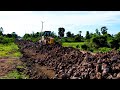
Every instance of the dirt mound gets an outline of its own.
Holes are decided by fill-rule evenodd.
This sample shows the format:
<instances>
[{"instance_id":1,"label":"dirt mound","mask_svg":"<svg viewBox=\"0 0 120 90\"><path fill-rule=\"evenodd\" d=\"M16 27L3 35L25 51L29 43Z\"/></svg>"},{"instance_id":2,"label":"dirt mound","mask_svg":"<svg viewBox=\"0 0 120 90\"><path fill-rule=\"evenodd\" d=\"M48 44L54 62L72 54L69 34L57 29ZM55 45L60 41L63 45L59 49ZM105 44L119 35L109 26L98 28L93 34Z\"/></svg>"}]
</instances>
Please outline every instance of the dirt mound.
<instances>
[{"instance_id":1,"label":"dirt mound","mask_svg":"<svg viewBox=\"0 0 120 90\"><path fill-rule=\"evenodd\" d=\"M71 47L63 47L59 44L47 45L40 45L39 43L35 43L28 41L24 41L20 40L22 41L16 41L20 49L23 54L23 57L20 59L25 62L29 68L29 75L34 79L48 78L60 79L116 79L120 78L120 53L114 50L110 52L106 53L99 53L94 55L88 52L84 53L77 49L75 49ZM49 71L49 75L48 73Z\"/></svg>"}]
</instances>

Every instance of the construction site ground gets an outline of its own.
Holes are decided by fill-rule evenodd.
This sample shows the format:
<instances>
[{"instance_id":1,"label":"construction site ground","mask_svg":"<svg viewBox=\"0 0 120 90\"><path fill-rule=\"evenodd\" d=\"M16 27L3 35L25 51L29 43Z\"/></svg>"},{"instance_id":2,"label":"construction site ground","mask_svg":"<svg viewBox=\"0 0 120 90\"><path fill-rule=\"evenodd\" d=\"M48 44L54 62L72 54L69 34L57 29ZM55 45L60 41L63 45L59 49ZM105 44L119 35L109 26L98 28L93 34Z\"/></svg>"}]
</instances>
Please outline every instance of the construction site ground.
<instances>
[{"instance_id":1,"label":"construction site ground","mask_svg":"<svg viewBox=\"0 0 120 90\"><path fill-rule=\"evenodd\" d=\"M22 56L18 58L1 58L0 61L0 76L1 78L5 76L11 72L12 71L16 71L20 74L21 73L25 75L24 77L17 74L17 78L27 79L119 79L120 77L120 53L114 50L107 53L92 53L85 51L81 51L78 49L77 49L70 47L64 47L59 44L45 45L40 45L38 42L34 43L30 41L27 41L19 40L15 42L18 45L19 49L19 50L22 54ZM17 79L14 77L13 77L13 78Z\"/></svg>"}]
</instances>

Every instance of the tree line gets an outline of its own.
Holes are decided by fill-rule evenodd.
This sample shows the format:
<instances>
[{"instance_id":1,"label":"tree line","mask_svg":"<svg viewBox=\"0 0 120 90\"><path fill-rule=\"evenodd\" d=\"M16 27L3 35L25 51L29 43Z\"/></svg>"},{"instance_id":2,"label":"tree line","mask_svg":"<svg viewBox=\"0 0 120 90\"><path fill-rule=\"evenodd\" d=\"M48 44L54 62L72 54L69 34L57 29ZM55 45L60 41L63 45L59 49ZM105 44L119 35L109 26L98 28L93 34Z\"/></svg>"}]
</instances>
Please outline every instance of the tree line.
<instances>
[{"instance_id":1,"label":"tree line","mask_svg":"<svg viewBox=\"0 0 120 90\"><path fill-rule=\"evenodd\" d=\"M120 32L116 33L118 34L112 35L108 33L108 28L105 26L104 26L99 29L101 30L96 29L94 33L92 33L88 31L86 31L86 35L84 37L80 34L82 34L82 31L79 31L78 34L74 35L74 33L73 33L70 31L69 31L65 33L65 28L62 27L58 28L58 35L57 35L53 32L52 31L51 36L55 38L56 41L60 39L61 39L61 42L84 42L84 45L82 45L82 49L83 48L86 50L91 50L92 52L92 49L97 49L103 47L105 47L115 49L120 49ZM3 28L2 26L0 29L0 43L4 43L2 44L12 42L15 40L21 38L14 32L13 32L10 34L4 34L3 31L4 31ZM23 37L21 37L22 39L26 40L30 40L34 42L36 42L40 39L41 39L42 34L43 36L43 32L34 32L30 34L29 33L25 33ZM66 38L65 36L66 33ZM79 47L78 45L77 47Z\"/></svg>"},{"instance_id":2,"label":"tree line","mask_svg":"<svg viewBox=\"0 0 120 90\"><path fill-rule=\"evenodd\" d=\"M118 32L118 33L114 35L112 33L112 35L108 33L108 28L105 26L104 26L99 29L101 30L96 29L94 33L92 33L88 31L86 31L86 35L84 37L81 35L82 31L79 31L78 34L74 35L75 34L69 31L66 33L66 37L64 37L65 28L58 28L58 37L61 37L62 38L62 42L84 42L84 43L81 47L85 50L94 51L92 50L102 48L117 49L115 50L119 49L120 51L120 32ZM80 46L75 46L78 47Z\"/></svg>"},{"instance_id":3,"label":"tree line","mask_svg":"<svg viewBox=\"0 0 120 90\"><path fill-rule=\"evenodd\" d=\"M91 50L92 52L92 49L98 49L102 47L110 48L115 49L116 49L116 50L120 48L120 32L118 32L118 33L114 35L112 33L112 35L108 33L108 28L105 26L104 26L99 29L101 30L96 29L95 32L96 33L91 33L88 31L86 31L86 33L85 37L81 36L82 31L78 31L80 32L76 35L75 35L69 31L66 33L66 37L63 37L63 42L85 42L85 44L81 46L86 50Z\"/></svg>"},{"instance_id":4,"label":"tree line","mask_svg":"<svg viewBox=\"0 0 120 90\"><path fill-rule=\"evenodd\" d=\"M0 44L8 44L13 42L18 38L20 38L20 36L19 36L14 32L13 32L9 34L4 34L3 31L4 33L3 27L0 27Z\"/></svg>"}]
</instances>

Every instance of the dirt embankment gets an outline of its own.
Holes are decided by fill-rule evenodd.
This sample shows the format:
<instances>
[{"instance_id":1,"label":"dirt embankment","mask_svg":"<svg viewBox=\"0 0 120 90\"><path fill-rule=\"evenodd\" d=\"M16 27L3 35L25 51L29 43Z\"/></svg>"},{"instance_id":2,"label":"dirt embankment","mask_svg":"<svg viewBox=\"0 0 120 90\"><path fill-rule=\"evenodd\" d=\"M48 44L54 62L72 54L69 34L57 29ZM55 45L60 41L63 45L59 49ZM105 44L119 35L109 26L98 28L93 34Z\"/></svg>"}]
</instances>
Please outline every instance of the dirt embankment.
<instances>
[{"instance_id":1,"label":"dirt embankment","mask_svg":"<svg viewBox=\"0 0 120 90\"><path fill-rule=\"evenodd\" d=\"M107 53L92 54L87 52L81 52L80 50L69 47L62 47L61 45L57 44L49 45L45 45L41 46L39 43L35 43L28 41L21 41L23 40L15 42L17 43L19 47L21 52L22 52L23 56L21 59L23 62L27 64L28 69L27 74L29 74L32 79L72 79L116 79L120 78L120 53L116 51L112 51Z\"/></svg>"}]
</instances>

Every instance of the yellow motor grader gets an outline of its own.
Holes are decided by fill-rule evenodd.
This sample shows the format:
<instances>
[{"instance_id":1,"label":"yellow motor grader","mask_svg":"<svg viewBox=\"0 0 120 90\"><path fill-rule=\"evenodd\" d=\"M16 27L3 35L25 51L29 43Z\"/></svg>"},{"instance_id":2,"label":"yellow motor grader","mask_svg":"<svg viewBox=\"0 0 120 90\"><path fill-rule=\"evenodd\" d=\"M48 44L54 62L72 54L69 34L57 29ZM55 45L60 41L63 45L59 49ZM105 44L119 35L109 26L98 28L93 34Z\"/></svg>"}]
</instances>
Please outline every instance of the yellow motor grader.
<instances>
[{"instance_id":1,"label":"yellow motor grader","mask_svg":"<svg viewBox=\"0 0 120 90\"><path fill-rule=\"evenodd\" d=\"M51 34L51 31L44 31L44 32L40 40L39 39L39 43L46 44L54 44L54 39Z\"/></svg>"}]
</instances>

